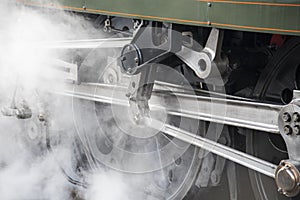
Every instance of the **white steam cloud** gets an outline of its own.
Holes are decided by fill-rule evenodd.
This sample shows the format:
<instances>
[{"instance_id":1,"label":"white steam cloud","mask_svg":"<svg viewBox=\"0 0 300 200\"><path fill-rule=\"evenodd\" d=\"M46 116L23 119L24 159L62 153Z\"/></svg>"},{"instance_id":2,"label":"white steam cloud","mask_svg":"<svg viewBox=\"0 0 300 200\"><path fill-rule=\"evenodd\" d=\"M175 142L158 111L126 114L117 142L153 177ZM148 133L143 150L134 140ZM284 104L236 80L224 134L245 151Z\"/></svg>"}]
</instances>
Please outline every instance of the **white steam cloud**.
<instances>
[{"instance_id":1,"label":"white steam cloud","mask_svg":"<svg viewBox=\"0 0 300 200\"><path fill-rule=\"evenodd\" d=\"M40 44L46 41L52 41L74 39L101 38L101 36L91 23L80 17L73 14L49 9L37 9L16 5L10 1L1 1L0 6L0 108L13 106L24 100L32 107L33 115L31 119L19 120L14 117L7 117L0 115L0 199L8 200L37 199L50 199L59 200L76 199L77 194L87 200L152 200L165 199L186 194L179 189L186 188L182 183L188 179L192 180L193 175L189 175L190 165L197 155L193 153L193 149L189 149L186 159L179 159L174 163L164 167L164 171L157 171L141 175L132 173L131 175L110 170L105 167L87 175L91 185L88 189L83 189L79 191L70 184L60 169L61 165L69 167L75 166L72 159L72 144L74 132L72 105L71 100L57 97L52 98L44 94L43 91L50 91L64 86L57 80L58 72L51 68L51 59L56 58L67 57L63 51L55 51L41 47ZM45 149L46 140L40 130L44 130L37 118L43 103L51 102L51 105L47 105L55 122L51 122L51 129L57 132L55 136L66 142L58 145L50 152ZM154 151L158 146L153 139L152 143L143 140L137 141L125 135L119 138L127 150L134 150L139 147L138 155L144 153L142 150L154 145L153 156L148 160L158 163L159 156ZM121 164L145 165L145 163L130 162L119 153L116 162ZM175 143L165 136L160 135L160 140L166 144L172 142L180 148L180 142ZM118 140L115 134L118 130L115 126L109 130L113 140ZM178 156L163 152L168 159L178 158ZM106 119L108 124L114 120ZM96 123L90 125L92 130ZM90 124L83 124L84 127Z\"/></svg>"},{"instance_id":2,"label":"white steam cloud","mask_svg":"<svg viewBox=\"0 0 300 200\"><path fill-rule=\"evenodd\" d=\"M38 91L45 90L51 90L62 86L54 79L57 75L55 71L51 70L51 59L60 56L61 52L56 52L42 48L38 44L47 41L53 41L71 39L82 39L95 37L93 26L82 18L71 14L60 11L34 9L14 4L13 1L1 1L0 6L0 107L3 108L11 105L14 93L16 91L15 101L16 105L22 99L26 100L28 104L36 106L37 102L37 97L43 99L48 97L39 95ZM35 141L39 139L39 126L35 118L27 120L18 120L14 117L5 117L0 114L0 199L6 200L33 199L53 199L57 200L68 199L73 199L72 192L74 187L67 180L63 174L58 164L71 165L70 152L68 144L64 144L58 147L51 153L39 148L40 144ZM65 124L64 129L69 129L68 125L72 119L70 110L66 107L62 108L59 100L53 107L55 117L61 117L56 120L58 121L62 120L61 124ZM108 192L110 187L115 185L118 181L117 179L112 179L102 176L94 180ZM95 194L102 189L97 187L91 187L92 194L89 190L83 195L88 199L95 199ZM101 192L100 199L109 199L114 200L121 199L117 193L107 194ZM55 116L55 110L61 111ZM32 117L36 117L35 112ZM106 198L101 198L103 194ZM112 194L117 196L110 197ZM60 113L63 109L63 115Z\"/></svg>"}]
</instances>

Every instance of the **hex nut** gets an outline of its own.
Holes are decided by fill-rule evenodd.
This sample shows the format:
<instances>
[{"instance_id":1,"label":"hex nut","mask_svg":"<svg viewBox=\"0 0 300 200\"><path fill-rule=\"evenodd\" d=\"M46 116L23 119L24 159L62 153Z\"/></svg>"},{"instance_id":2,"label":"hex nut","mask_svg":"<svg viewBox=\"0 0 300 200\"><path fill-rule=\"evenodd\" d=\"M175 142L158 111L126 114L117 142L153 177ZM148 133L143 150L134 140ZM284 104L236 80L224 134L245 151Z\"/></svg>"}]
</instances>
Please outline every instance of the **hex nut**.
<instances>
[{"instance_id":1,"label":"hex nut","mask_svg":"<svg viewBox=\"0 0 300 200\"><path fill-rule=\"evenodd\" d=\"M283 121L286 122L290 122L291 121L291 117L289 113L285 112L282 116Z\"/></svg>"},{"instance_id":2,"label":"hex nut","mask_svg":"<svg viewBox=\"0 0 300 200\"><path fill-rule=\"evenodd\" d=\"M297 112L296 111L293 115L293 121L296 122L300 122L300 114Z\"/></svg>"},{"instance_id":3,"label":"hex nut","mask_svg":"<svg viewBox=\"0 0 300 200\"><path fill-rule=\"evenodd\" d=\"M291 135L293 133L293 129L288 125L286 125L283 130L284 132L284 134L289 135Z\"/></svg>"},{"instance_id":4,"label":"hex nut","mask_svg":"<svg viewBox=\"0 0 300 200\"><path fill-rule=\"evenodd\" d=\"M300 133L300 126L299 125L295 125L293 128L293 132L297 135L299 135Z\"/></svg>"}]
</instances>

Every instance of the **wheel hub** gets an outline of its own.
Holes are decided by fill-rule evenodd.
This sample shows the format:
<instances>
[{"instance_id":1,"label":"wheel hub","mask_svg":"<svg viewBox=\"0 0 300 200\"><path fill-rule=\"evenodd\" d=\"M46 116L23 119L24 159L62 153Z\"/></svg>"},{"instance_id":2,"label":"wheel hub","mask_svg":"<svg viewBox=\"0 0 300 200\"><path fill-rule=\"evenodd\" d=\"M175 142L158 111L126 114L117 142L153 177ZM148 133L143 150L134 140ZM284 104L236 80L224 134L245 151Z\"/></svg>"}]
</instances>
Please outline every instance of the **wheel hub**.
<instances>
[{"instance_id":1,"label":"wheel hub","mask_svg":"<svg viewBox=\"0 0 300 200\"><path fill-rule=\"evenodd\" d=\"M276 173L275 180L278 187L278 191L283 194L289 197L291 197L295 196L299 193L300 189L300 175L299 171L295 165L288 161L282 161L278 167L276 171Z\"/></svg>"}]
</instances>

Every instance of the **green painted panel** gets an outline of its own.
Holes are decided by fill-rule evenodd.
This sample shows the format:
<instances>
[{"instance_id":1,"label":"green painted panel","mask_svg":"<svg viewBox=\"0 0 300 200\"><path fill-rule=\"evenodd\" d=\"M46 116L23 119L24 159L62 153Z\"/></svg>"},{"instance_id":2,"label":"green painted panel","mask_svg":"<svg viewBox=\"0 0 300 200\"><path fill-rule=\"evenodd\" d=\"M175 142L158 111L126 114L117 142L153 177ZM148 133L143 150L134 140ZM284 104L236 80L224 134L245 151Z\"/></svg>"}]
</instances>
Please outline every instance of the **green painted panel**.
<instances>
[{"instance_id":1,"label":"green painted panel","mask_svg":"<svg viewBox=\"0 0 300 200\"><path fill-rule=\"evenodd\" d=\"M257 30L265 32L289 33L299 35L300 33L300 6L272 6L262 5L232 4L213 2L211 6L208 11L208 20L211 21L212 25L225 27L237 29L244 29ZM202 4L205 4L205 2L198 2Z\"/></svg>"},{"instance_id":2,"label":"green painted panel","mask_svg":"<svg viewBox=\"0 0 300 200\"><path fill-rule=\"evenodd\" d=\"M212 26L216 27L240 30L276 33L283 34L300 35L300 0L239 0L55 0L63 5L65 9L91 13L100 13L106 15L121 16L135 18L140 18L159 21L170 21L170 22L187 24L205 26ZM31 4L37 2L41 0L23 0L23 2ZM49 8L49 0L42 0L46 4Z\"/></svg>"},{"instance_id":3,"label":"green painted panel","mask_svg":"<svg viewBox=\"0 0 300 200\"><path fill-rule=\"evenodd\" d=\"M72 7L76 7L80 8L84 6L85 2L85 0L71 0L73 1L67 0L61 0L59 1L61 5L69 6ZM58 2L57 0L56 2Z\"/></svg>"},{"instance_id":4,"label":"green painted panel","mask_svg":"<svg viewBox=\"0 0 300 200\"><path fill-rule=\"evenodd\" d=\"M200 11L200 5L197 1L193 0L124 0L109 0L105 1L101 0L86 0L86 5L87 9L92 9L109 11L137 15L142 15L146 18L151 16L155 17L188 20L193 20L195 21L203 17L204 13Z\"/></svg>"},{"instance_id":5,"label":"green painted panel","mask_svg":"<svg viewBox=\"0 0 300 200\"><path fill-rule=\"evenodd\" d=\"M82 8L85 2L85 0L17 0L15 1L19 2L32 5L38 6L55 7L62 7L64 6L78 8Z\"/></svg>"}]
</instances>

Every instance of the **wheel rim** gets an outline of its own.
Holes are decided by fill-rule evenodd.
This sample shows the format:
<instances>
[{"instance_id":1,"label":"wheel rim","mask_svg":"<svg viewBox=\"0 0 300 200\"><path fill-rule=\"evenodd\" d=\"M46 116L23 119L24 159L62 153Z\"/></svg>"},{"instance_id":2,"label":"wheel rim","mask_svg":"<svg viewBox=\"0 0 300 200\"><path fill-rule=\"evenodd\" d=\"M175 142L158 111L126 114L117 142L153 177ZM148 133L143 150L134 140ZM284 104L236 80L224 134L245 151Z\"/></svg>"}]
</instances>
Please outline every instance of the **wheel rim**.
<instances>
[{"instance_id":1,"label":"wheel rim","mask_svg":"<svg viewBox=\"0 0 300 200\"><path fill-rule=\"evenodd\" d=\"M148 150L153 152L153 148L146 145L154 142L150 140L155 140L158 146L166 146L165 142L169 143L174 142L175 138L170 138L162 134L152 135L150 133L149 138L136 138L133 134L117 134L123 131L123 127L118 126L118 118L116 119L112 110L109 105L98 103L83 102L74 100L73 110L77 110L78 106L82 108L80 113L74 113L75 121L85 124L91 123L92 120L96 120L94 124L100 124L100 127L95 126L90 129L86 127L77 127L76 130L85 129L84 133L79 134L76 147L81 154L79 157L79 163L84 161L88 162L85 173L91 174L101 168L105 170L112 170L117 173L121 173L124 178L129 180L135 177L140 180L146 180L139 185L144 185L143 189L150 187L151 191L146 190L134 195L141 197L139 199L145 199L149 198L149 192L154 198L161 199L182 199L189 190L194 181L200 165L200 160L198 157L198 149L193 146L188 145L180 156L176 156L172 163L168 163L160 169L155 168L153 171L146 170L144 174L139 171L134 172L126 168L119 168L115 163L127 162L123 156L128 154L131 151L138 151L143 148L146 151L136 152L133 153L148 153ZM114 84L122 81L117 77L119 73L115 67L111 67L105 68L103 64L104 60L100 55L108 55L101 49L94 49L83 62L79 70L86 75L79 78L83 82L102 82ZM182 119L186 121L186 130L193 132L197 131L199 122L194 120ZM133 150L133 147L126 146L126 141L130 141L140 148ZM116 150L122 149L124 155L117 156ZM89 110L94 110L93 116L89 120ZM177 119L171 119L170 121L177 125ZM95 134L90 137L86 133L94 132ZM160 179L163 173L167 180ZM87 178L83 181L89 184L89 179ZM98 73L104 71L109 73ZM145 139L148 139L149 142L145 142ZM113 158L113 161L107 158ZM92 76L88 75L92 72ZM99 131L99 127L103 130ZM182 143L180 140L176 142ZM139 159L136 159L133 163Z\"/></svg>"},{"instance_id":2,"label":"wheel rim","mask_svg":"<svg viewBox=\"0 0 300 200\"><path fill-rule=\"evenodd\" d=\"M279 49L263 71L257 84L254 93L257 98L263 101L279 104L288 104L292 99L292 93L293 89L299 88L299 81L300 45L300 38L292 38L280 49ZM261 158L276 164L280 163L280 160L288 158L284 142L280 135L271 135L266 133L247 130L247 152ZM259 173L249 170L250 177L252 186L256 199L276 200L277 199L289 199L277 193L277 189L274 180Z\"/></svg>"}]
</instances>

